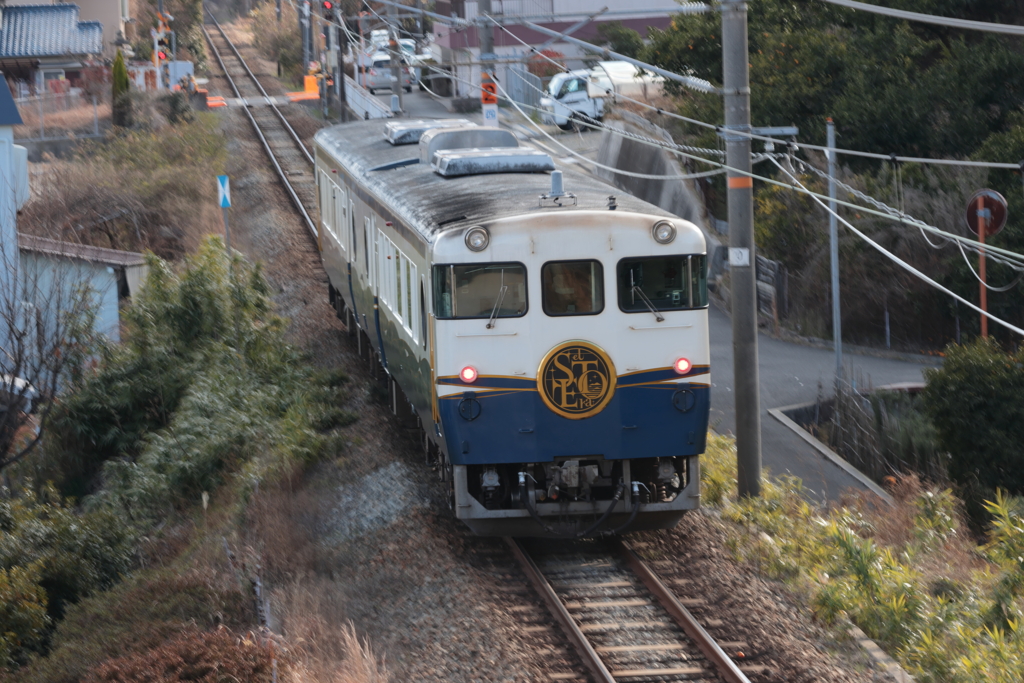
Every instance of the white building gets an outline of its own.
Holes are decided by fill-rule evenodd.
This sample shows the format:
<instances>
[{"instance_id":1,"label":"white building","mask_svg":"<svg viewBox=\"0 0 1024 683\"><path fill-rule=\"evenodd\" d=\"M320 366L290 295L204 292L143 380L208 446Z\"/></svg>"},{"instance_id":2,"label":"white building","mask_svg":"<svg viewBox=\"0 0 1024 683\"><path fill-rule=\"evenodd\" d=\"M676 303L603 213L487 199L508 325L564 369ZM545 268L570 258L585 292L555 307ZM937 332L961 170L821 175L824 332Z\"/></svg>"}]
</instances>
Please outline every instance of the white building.
<instances>
[{"instance_id":1,"label":"white building","mask_svg":"<svg viewBox=\"0 0 1024 683\"><path fill-rule=\"evenodd\" d=\"M534 23L555 31L564 32L575 24L607 7L608 11L573 32L573 37L590 42L599 40L599 26L614 22L637 31L644 38L651 27L665 30L672 23L671 15L680 9L676 0L645 0L630 2L622 0L491 0L491 15L525 17ZM433 25L433 41L434 59L442 64L466 64L457 69L456 89L459 94L468 94L471 89L465 82L479 83L480 39L478 26L463 28L445 25L437 21ZM524 26L508 24L504 29L492 25L494 52L498 61L524 61L530 57L530 51L520 40L533 47L547 44L551 37ZM436 0L436 13L468 20L478 17L476 0ZM572 43L556 40L546 48L565 55L567 68L580 68L584 59L599 59ZM508 66L498 65L499 80Z\"/></svg>"}]
</instances>

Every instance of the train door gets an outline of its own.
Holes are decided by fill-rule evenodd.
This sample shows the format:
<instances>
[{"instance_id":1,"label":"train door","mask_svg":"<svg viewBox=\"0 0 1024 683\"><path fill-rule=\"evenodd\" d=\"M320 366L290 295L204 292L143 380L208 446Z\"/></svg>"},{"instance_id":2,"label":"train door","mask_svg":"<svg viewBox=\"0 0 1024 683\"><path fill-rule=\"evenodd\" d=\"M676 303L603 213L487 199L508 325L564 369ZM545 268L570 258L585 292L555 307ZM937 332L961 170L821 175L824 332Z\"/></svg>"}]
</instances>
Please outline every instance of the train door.
<instances>
[{"instance_id":1,"label":"train door","mask_svg":"<svg viewBox=\"0 0 1024 683\"><path fill-rule=\"evenodd\" d=\"M348 239L348 232L346 228L348 222L346 213L347 203L347 193L345 189L332 182L331 184L333 192L332 203L332 214L331 219L334 230L342 251L343 259L346 262L350 261Z\"/></svg>"}]
</instances>

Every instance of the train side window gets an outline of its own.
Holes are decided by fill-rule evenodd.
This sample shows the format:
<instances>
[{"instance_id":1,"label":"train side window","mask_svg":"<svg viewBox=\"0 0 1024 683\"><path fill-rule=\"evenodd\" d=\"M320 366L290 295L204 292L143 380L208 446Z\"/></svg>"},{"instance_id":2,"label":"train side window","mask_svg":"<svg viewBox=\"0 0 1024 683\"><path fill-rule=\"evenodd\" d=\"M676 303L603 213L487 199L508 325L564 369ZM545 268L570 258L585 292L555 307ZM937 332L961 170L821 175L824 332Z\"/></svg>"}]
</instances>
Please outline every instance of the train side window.
<instances>
[{"instance_id":1,"label":"train side window","mask_svg":"<svg viewBox=\"0 0 1024 683\"><path fill-rule=\"evenodd\" d=\"M541 274L543 311L550 316L596 315L602 312L604 307L603 276L603 265L597 260L582 260L580 261L560 261L544 263Z\"/></svg>"},{"instance_id":2,"label":"train side window","mask_svg":"<svg viewBox=\"0 0 1024 683\"><path fill-rule=\"evenodd\" d=\"M419 314L420 330L423 349L427 350L427 314L425 308L425 294L423 281L420 281L420 303Z\"/></svg>"},{"instance_id":3,"label":"train side window","mask_svg":"<svg viewBox=\"0 0 1024 683\"><path fill-rule=\"evenodd\" d=\"M521 317L527 313L528 304L525 266L519 263L491 263L434 266L434 302L435 316L439 319L489 318L493 315L499 318Z\"/></svg>"},{"instance_id":4,"label":"train side window","mask_svg":"<svg viewBox=\"0 0 1024 683\"><path fill-rule=\"evenodd\" d=\"M353 200L349 200L348 207L348 212L350 223L350 228L352 243L352 261L357 263L358 253L358 244L356 228L355 211L355 205Z\"/></svg>"},{"instance_id":5,"label":"train side window","mask_svg":"<svg viewBox=\"0 0 1024 683\"><path fill-rule=\"evenodd\" d=\"M652 308L658 311L699 308L707 305L706 257L702 255L676 255L668 256L629 258L621 260L617 266L618 297L620 309L626 313L650 312Z\"/></svg>"}]
</instances>

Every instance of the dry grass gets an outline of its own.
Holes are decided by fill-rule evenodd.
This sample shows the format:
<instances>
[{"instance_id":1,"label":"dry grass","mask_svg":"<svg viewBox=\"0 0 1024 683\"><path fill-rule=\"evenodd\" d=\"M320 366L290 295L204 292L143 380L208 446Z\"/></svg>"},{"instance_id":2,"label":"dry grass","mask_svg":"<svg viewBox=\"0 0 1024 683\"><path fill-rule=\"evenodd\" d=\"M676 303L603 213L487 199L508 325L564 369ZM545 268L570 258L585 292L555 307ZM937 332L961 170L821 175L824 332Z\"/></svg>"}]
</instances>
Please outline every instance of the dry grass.
<instances>
[{"instance_id":1,"label":"dry grass","mask_svg":"<svg viewBox=\"0 0 1024 683\"><path fill-rule=\"evenodd\" d=\"M111 105L99 103L94 116L93 104L89 103L68 110L53 112L44 110L43 117L44 133L45 137L71 137L75 135L92 134L97 120L100 132L109 129L111 120ZM25 139L38 138L40 133L39 122L39 112L30 105L19 110L24 124L14 127L14 139Z\"/></svg>"},{"instance_id":2,"label":"dry grass","mask_svg":"<svg viewBox=\"0 0 1024 683\"><path fill-rule=\"evenodd\" d=\"M288 659L286 680L296 683L388 683L390 677L383 658L379 658L372 650L368 641L360 639L353 624L345 620L343 606L338 597L341 593L340 587L332 580L320 578L307 578L294 581L273 595L284 610L281 616L282 629L291 647Z\"/></svg>"}]
</instances>

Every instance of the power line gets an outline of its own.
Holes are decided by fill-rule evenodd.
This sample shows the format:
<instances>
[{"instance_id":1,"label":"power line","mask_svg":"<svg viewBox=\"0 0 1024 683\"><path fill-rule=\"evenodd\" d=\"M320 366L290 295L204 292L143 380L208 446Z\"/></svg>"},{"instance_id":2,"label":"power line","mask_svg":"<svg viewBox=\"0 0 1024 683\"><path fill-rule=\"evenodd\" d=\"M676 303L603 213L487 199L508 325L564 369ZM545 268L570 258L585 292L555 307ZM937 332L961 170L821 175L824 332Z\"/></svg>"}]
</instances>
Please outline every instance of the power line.
<instances>
[{"instance_id":1,"label":"power line","mask_svg":"<svg viewBox=\"0 0 1024 683\"><path fill-rule=\"evenodd\" d=\"M1024 36L1024 26L1002 24L944 17L895 9L849 0L822 0L828 3L849 8L911 21L917 21L956 28L1014 35Z\"/></svg>"},{"instance_id":2,"label":"power line","mask_svg":"<svg viewBox=\"0 0 1024 683\"><path fill-rule=\"evenodd\" d=\"M805 188L795 176L773 158L772 162L785 174L790 177L793 183L801 188L823 208L833 215L849 229L888 259L927 283L996 323L1024 337L1024 330L1017 327L983 310L971 302L941 285L926 275L887 250L829 208L827 204Z\"/></svg>"}]
</instances>

